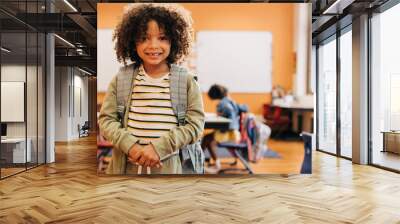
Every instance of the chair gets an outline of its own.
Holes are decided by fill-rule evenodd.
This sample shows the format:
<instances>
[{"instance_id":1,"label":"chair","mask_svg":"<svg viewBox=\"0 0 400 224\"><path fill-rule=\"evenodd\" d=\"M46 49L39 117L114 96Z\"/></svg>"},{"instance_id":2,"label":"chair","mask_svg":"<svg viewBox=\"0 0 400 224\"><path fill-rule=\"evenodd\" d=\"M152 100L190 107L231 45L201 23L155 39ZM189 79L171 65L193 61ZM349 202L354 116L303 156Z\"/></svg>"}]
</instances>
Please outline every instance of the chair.
<instances>
[{"instance_id":1,"label":"chair","mask_svg":"<svg viewBox=\"0 0 400 224\"><path fill-rule=\"evenodd\" d=\"M283 111L282 107L272 106L268 104L264 104L264 116L265 122L271 129L272 130L271 137L280 137L283 132L288 130L289 126L290 128L291 121L290 117L286 115L283 115Z\"/></svg>"},{"instance_id":2,"label":"chair","mask_svg":"<svg viewBox=\"0 0 400 224\"><path fill-rule=\"evenodd\" d=\"M312 172L312 135L311 133L303 132L300 134L304 142L304 156L302 165L300 173L303 174L311 174Z\"/></svg>"},{"instance_id":3,"label":"chair","mask_svg":"<svg viewBox=\"0 0 400 224\"><path fill-rule=\"evenodd\" d=\"M89 126L89 121L85 121L85 122L80 128L80 125L78 125L79 138L82 137L87 137L89 134L90 124Z\"/></svg>"},{"instance_id":4,"label":"chair","mask_svg":"<svg viewBox=\"0 0 400 224\"><path fill-rule=\"evenodd\" d=\"M101 133L98 133L97 138L97 153L98 169L98 173L103 173L104 171L107 167L111 159L110 155L112 152L113 144L108 141L103 137Z\"/></svg>"},{"instance_id":5,"label":"chair","mask_svg":"<svg viewBox=\"0 0 400 224\"><path fill-rule=\"evenodd\" d=\"M254 128L254 124L251 119L248 115L249 114L244 112L240 114L240 129L241 139L239 143L225 142L218 143L218 147L226 148L229 152L243 164L245 168L244 170L252 174L254 173L252 169L249 164L250 158L252 158L252 148L253 142L249 136ZM223 173L227 171L236 170L241 170L237 168L226 168L228 169L223 169L218 172ZM237 159L236 161L230 165L237 165Z\"/></svg>"}]
</instances>

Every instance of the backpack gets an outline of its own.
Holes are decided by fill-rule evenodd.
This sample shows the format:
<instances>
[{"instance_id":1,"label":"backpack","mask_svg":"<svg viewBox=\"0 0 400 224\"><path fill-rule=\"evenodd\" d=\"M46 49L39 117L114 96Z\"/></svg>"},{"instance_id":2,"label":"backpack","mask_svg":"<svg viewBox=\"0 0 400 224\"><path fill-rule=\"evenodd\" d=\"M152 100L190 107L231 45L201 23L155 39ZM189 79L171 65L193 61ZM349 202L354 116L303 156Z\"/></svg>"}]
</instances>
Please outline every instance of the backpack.
<instances>
[{"instance_id":1,"label":"backpack","mask_svg":"<svg viewBox=\"0 0 400 224\"><path fill-rule=\"evenodd\" d=\"M261 122L257 120L253 114L248 114L246 117L245 121L246 132L250 141L252 146L251 149L251 153L249 153L249 160L255 162L256 162L263 157L264 153L268 150L266 143L266 142L269 138L271 133L271 131L270 127Z\"/></svg>"},{"instance_id":2,"label":"backpack","mask_svg":"<svg viewBox=\"0 0 400 224\"><path fill-rule=\"evenodd\" d=\"M178 120L178 126L182 126L185 125L186 112L187 108L187 84L189 76L186 69L173 64L172 63L170 71L171 72L170 83L170 88L172 108ZM204 154L199 141L183 147L179 150L179 154L181 161L183 174L204 174ZM133 66L135 65L130 65L125 69L129 69L127 74L133 74L128 76L125 74L121 73L117 75L117 111L119 117L122 123L126 109L126 104L131 93L131 89L133 85L133 81L138 73L138 69Z\"/></svg>"}]
</instances>

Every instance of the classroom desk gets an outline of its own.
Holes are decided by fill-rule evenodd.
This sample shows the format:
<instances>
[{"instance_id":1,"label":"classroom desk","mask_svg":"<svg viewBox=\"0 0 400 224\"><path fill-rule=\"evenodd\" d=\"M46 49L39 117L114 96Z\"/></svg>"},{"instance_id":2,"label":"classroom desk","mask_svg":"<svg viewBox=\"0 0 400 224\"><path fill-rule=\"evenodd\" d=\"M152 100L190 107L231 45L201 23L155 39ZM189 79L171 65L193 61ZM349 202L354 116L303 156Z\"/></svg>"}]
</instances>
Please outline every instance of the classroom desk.
<instances>
[{"instance_id":1,"label":"classroom desk","mask_svg":"<svg viewBox=\"0 0 400 224\"><path fill-rule=\"evenodd\" d=\"M4 139L1 139L1 157L2 163L7 164L25 164L25 162L31 162L31 148L32 142L30 138L27 138L27 143L26 152L25 149L25 138L8 138Z\"/></svg>"},{"instance_id":2,"label":"classroom desk","mask_svg":"<svg viewBox=\"0 0 400 224\"><path fill-rule=\"evenodd\" d=\"M206 129L210 129L227 130L229 127L229 125L231 121L230 119L219 116L218 116L214 113L205 113L205 124L204 128Z\"/></svg>"},{"instance_id":3,"label":"classroom desk","mask_svg":"<svg viewBox=\"0 0 400 224\"><path fill-rule=\"evenodd\" d=\"M390 152L398 154L400 154L400 131L384 131L380 132L383 134L383 148L382 152Z\"/></svg>"},{"instance_id":4,"label":"classroom desk","mask_svg":"<svg viewBox=\"0 0 400 224\"><path fill-rule=\"evenodd\" d=\"M272 106L275 106L283 108L288 109L295 111L301 111L312 112L314 109L314 105L313 101L308 98L310 97L308 97L305 99L295 100L291 102L288 102L282 99L275 99L272 104Z\"/></svg>"},{"instance_id":5,"label":"classroom desk","mask_svg":"<svg viewBox=\"0 0 400 224\"><path fill-rule=\"evenodd\" d=\"M314 106L309 104L305 104L295 101L289 104L282 102L273 102L272 106L280 107L290 112L292 117L292 127L294 131L299 132L299 133L304 131L307 132L313 132L313 120Z\"/></svg>"}]
</instances>

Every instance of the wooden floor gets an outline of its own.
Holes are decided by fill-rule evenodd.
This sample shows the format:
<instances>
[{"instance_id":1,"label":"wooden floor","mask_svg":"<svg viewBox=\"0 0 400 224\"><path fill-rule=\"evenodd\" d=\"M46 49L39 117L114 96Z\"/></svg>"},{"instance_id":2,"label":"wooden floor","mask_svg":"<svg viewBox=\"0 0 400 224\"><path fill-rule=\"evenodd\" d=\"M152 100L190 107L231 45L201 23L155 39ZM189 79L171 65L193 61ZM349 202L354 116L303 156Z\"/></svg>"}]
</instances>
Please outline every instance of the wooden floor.
<instances>
[{"instance_id":1,"label":"wooden floor","mask_svg":"<svg viewBox=\"0 0 400 224\"><path fill-rule=\"evenodd\" d=\"M296 175L282 176L278 175L213 177L208 176L194 177L130 177L124 176L100 177L96 175L96 149L95 138L86 138L81 141L57 146L55 164L40 167L0 181L0 223L173 223L382 223L400 223L400 175L369 166L352 165L350 161L337 158L320 152L314 153L313 175Z\"/></svg>"},{"instance_id":2,"label":"wooden floor","mask_svg":"<svg viewBox=\"0 0 400 224\"><path fill-rule=\"evenodd\" d=\"M383 152L376 150L378 151L374 151L373 158L373 163L379 165L393 169L398 170L400 170L400 155L398 154L393 153L389 152Z\"/></svg>"}]
</instances>

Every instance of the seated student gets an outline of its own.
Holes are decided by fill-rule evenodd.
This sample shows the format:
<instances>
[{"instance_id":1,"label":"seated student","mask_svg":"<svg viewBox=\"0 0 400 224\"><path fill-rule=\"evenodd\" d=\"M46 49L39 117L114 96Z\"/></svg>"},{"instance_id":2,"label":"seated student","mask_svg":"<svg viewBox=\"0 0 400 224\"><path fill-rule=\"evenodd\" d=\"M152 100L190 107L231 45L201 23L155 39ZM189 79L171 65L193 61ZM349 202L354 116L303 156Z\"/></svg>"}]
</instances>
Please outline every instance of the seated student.
<instances>
[{"instance_id":1,"label":"seated student","mask_svg":"<svg viewBox=\"0 0 400 224\"><path fill-rule=\"evenodd\" d=\"M208 149L211 156L215 163L214 167L205 167L206 173L216 173L220 170L221 166L220 161L217 156L216 152L217 148L217 144L220 142L226 142L230 141L236 143L240 142L239 121L239 105L234 102L233 100L228 97L228 91L226 87L219 85L215 84L210 87L208 92L208 96L213 100L218 100L217 111L217 115L227 118L231 119L231 123L229 125L229 129L224 131L218 130L212 133L205 135L202 141L202 146L203 150Z\"/></svg>"}]
</instances>

